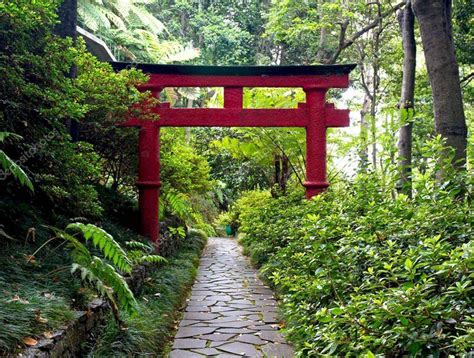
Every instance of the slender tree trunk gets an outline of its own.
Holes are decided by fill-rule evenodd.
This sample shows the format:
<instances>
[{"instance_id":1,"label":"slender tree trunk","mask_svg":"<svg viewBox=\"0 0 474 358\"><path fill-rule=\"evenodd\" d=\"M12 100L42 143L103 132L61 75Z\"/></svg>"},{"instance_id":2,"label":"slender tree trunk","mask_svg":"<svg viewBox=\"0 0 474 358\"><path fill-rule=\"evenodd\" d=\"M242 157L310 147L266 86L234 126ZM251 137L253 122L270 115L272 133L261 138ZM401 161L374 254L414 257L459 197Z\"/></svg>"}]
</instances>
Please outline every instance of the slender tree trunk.
<instances>
[{"instance_id":1,"label":"slender tree trunk","mask_svg":"<svg viewBox=\"0 0 474 358\"><path fill-rule=\"evenodd\" d=\"M420 25L421 35L428 73L433 95L435 123L436 132L446 139L446 143L455 150L454 167L460 170L465 170L467 138L467 128L463 106L458 67L452 35L451 12L452 0L412 0L413 9Z\"/></svg>"},{"instance_id":2,"label":"slender tree trunk","mask_svg":"<svg viewBox=\"0 0 474 358\"><path fill-rule=\"evenodd\" d=\"M416 46L414 30L414 16L411 4L411 0L406 0L406 6L398 13L398 18L402 40L404 55L402 84L399 108L402 115L402 126L399 133L398 152L400 175L400 179L397 187L398 191L407 194L410 198L412 195L412 138L414 98L415 77L416 63Z\"/></svg>"},{"instance_id":3,"label":"slender tree trunk","mask_svg":"<svg viewBox=\"0 0 474 358\"><path fill-rule=\"evenodd\" d=\"M185 140L186 144L189 144L191 140L191 127L185 127ZM187 101L187 108L193 108L194 101L193 100L188 98Z\"/></svg>"},{"instance_id":4,"label":"slender tree trunk","mask_svg":"<svg viewBox=\"0 0 474 358\"><path fill-rule=\"evenodd\" d=\"M60 5L58 9L58 16L60 22L55 26L54 31L55 34L64 38L69 37L75 42L77 38L77 0L63 0ZM79 123L73 120L67 119L66 122L69 132L73 141L77 141L79 138ZM70 70L69 77L74 79L76 76L76 66L72 66Z\"/></svg>"},{"instance_id":5,"label":"slender tree trunk","mask_svg":"<svg viewBox=\"0 0 474 358\"><path fill-rule=\"evenodd\" d=\"M372 164L375 172L377 165L377 137L376 114L379 87L380 85L380 79L379 75L380 65L380 45L381 37L383 30L383 22L380 2L377 1L377 15L380 20L377 27L374 31L373 36L373 48L374 58L372 66L373 72L373 84L371 96L370 113L370 126L372 138Z\"/></svg>"},{"instance_id":6,"label":"slender tree trunk","mask_svg":"<svg viewBox=\"0 0 474 358\"><path fill-rule=\"evenodd\" d=\"M360 134L359 157L360 159L359 168L362 173L367 171L369 159L368 158L368 127L367 116L370 115L370 99L368 94L365 94L364 98L363 107L360 113Z\"/></svg>"},{"instance_id":7,"label":"slender tree trunk","mask_svg":"<svg viewBox=\"0 0 474 358\"><path fill-rule=\"evenodd\" d=\"M282 163L281 179L280 183L280 187L282 191L282 192L286 192L287 184L290 175L289 158L285 155L283 155L281 159Z\"/></svg>"},{"instance_id":8,"label":"slender tree trunk","mask_svg":"<svg viewBox=\"0 0 474 358\"><path fill-rule=\"evenodd\" d=\"M325 27L322 27L320 31L320 35L319 44L318 50L316 54L316 61L320 63L324 63L324 64L329 62L331 57L331 51L329 50L328 39L329 33L329 29Z\"/></svg>"}]
</instances>

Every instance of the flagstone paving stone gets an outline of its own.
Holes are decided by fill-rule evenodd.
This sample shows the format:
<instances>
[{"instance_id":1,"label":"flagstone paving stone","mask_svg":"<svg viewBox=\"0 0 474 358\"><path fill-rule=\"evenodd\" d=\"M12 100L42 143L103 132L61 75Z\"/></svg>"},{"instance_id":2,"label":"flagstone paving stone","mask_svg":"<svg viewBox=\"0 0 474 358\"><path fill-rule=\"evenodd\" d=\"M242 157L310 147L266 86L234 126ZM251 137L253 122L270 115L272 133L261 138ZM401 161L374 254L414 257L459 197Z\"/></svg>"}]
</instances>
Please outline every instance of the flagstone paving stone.
<instances>
[{"instance_id":1,"label":"flagstone paving stone","mask_svg":"<svg viewBox=\"0 0 474 358\"><path fill-rule=\"evenodd\" d=\"M227 238L210 238L202 256L198 273L172 348L169 358L208 357L275 357L290 358L294 356L293 349L279 332L279 324L277 305L272 291L258 279L256 270L252 268L247 258L243 255L240 247L235 240Z\"/></svg>"}]
</instances>

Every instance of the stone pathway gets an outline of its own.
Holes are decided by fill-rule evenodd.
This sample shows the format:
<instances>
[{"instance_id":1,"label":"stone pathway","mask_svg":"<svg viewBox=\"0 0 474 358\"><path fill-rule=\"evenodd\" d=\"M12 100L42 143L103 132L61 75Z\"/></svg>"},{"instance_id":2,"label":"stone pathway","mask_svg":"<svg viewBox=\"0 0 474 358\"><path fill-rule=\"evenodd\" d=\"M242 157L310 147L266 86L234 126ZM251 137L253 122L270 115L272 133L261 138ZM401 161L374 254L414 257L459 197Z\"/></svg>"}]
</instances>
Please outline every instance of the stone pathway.
<instances>
[{"instance_id":1,"label":"stone pathway","mask_svg":"<svg viewBox=\"0 0 474 358\"><path fill-rule=\"evenodd\" d=\"M224 238L210 238L202 257L198 274L182 320L176 335L170 358L205 357L293 357L293 350L284 340L278 330L278 324L276 302L270 289L265 286L257 277L256 270L252 268L247 258L243 256L240 247L234 239Z\"/></svg>"}]
</instances>

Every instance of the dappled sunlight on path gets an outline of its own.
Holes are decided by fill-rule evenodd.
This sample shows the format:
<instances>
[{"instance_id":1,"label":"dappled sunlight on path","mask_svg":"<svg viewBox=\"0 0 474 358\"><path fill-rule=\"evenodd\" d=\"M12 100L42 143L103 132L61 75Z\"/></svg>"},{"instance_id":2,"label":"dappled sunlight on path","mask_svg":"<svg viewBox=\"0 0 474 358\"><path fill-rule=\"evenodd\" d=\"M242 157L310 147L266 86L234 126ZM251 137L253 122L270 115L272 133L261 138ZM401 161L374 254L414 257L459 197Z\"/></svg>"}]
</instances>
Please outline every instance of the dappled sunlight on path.
<instances>
[{"instance_id":1,"label":"dappled sunlight on path","mask_svg":"<svg viewBox=\"0 0 474 358\"><path fill-rule=\"evenodd\" d=\"M256 270L252 268L247 258L243 256L241 249L235 240L227 238L210 238L202 257L198 274L182 320L175 338L170 358L201 357L205 356L230 357L293 357L293 350L284 340L278 331L278 326L276 302L271 291L258 279Z\"/></svg>"}]
</instances>

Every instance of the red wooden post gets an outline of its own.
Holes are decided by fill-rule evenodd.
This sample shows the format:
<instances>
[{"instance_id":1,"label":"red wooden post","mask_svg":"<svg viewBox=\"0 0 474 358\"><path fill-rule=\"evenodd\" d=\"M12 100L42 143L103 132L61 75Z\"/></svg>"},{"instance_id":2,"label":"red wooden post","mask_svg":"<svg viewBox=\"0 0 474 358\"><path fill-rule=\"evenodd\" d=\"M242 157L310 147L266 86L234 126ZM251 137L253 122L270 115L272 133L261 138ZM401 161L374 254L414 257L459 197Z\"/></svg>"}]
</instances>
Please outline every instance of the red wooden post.
<instances>
[{"instance_id":1,"label":"red wooden post","mask_svg":"<svg viewBox=\"0 0 474 358\"><path fill-rule=\"evenodd\" d=\"M224 87L224 108L242 108L243 106L243 88L241 87Z\"/></svg>"},{"instance_id":2,"label":"red wooden post","mask_svg":"<svg viewBox=\"0 0 474 358\"><path fill-rule=\"evenodd\" d=\"M142 123L139 135L139 172L137 184L139 191L140 229L142 235L147 236L157 247L159 235L159 196L161 183L160 180L160 151L159 128L156 122L151 121Z\"/></svg>"},{"instance_id":3,"label":"red wooden post","mask_svg":"<svg viewBox=\"0 0 474 358\"><path fill-rule=\"evenodd\" d=\"M325 190L329 185L326 180L326 127L325 104L325 96L327 89L304 88L306 95L306 105L308 109L308 123L306 127L306 178L304 185L306 188L306 197L309 199Z\"/></svg>"}]
</instances>

